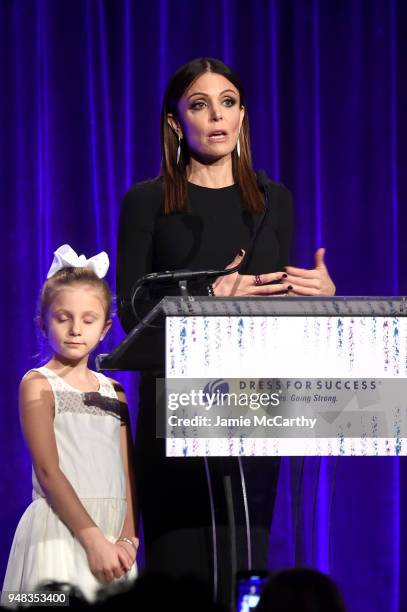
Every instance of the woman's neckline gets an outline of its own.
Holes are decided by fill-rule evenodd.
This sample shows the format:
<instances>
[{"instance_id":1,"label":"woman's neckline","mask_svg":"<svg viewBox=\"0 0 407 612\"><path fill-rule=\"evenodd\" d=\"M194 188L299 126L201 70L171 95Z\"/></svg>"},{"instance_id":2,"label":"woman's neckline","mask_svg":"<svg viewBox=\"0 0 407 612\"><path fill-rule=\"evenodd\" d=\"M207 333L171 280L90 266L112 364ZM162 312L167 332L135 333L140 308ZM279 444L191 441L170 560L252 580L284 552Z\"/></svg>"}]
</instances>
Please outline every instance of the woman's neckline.
<instances>
[{"instance_id":1,"label":"woman's neckline","mask_svg":"<svg viewBox=\"0 0 407 612\"><path fill-rule=\"evenodd\" d=\"M232 190L236 188L236 184L234 182L234 184L222 187L210 187L202 186L192 182L188 181L188 186L190 186L197 189L209 191L219 191Z\"/></svg>"},{"instance_id":2,"label":"woman's neckline","mask_svg":"<svg viewBox=\"0 0 407 612\"><path fill-rule=\"evenodd\" d=\"M96 379L99 385L97 390L82 390L75 387L69 383L62 377L53 370L50 369L45 366L42 366L42 369L46 370L51 373L58 378L66 385L75 391L79 393L85 393L100 392L101 387L101 383L97 373L90 370L92 374Z\"/></svg>"}]
</instances>

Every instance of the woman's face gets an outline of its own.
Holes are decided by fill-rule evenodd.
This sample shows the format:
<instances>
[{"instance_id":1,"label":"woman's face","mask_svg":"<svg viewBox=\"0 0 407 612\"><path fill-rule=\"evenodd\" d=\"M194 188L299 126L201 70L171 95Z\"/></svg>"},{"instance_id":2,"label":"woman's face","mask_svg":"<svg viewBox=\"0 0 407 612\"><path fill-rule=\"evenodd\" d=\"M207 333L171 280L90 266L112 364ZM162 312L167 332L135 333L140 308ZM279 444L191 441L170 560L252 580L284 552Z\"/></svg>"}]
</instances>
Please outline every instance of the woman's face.
<instances>
[{"instance_id":1,"label":"woman's face","mask_svg":"<svg viewBox=\"0 0 407 612\"><path fill-rule=\"evenodd\" d=\"M184 93L178 104L179 124L170 115L168 119L172 127L185 138L192 156L202 160L213 160L230 155L236 145L244 115L244 109L240 104L240 96L238 90L230 81L220 74L206 72L196 79Z\"/></svg>"}]
</instances>

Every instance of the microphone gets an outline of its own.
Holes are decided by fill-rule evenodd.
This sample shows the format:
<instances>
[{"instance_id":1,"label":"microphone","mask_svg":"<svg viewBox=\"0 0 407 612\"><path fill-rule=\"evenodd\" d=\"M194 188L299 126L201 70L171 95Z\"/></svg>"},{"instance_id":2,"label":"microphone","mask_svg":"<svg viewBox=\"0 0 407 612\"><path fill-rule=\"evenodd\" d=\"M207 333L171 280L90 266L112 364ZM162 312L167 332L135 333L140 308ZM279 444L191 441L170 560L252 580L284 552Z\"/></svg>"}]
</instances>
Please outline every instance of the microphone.
<instances>
[{"instance_id":1,"label":"microphone","mask_svg":"<svg viewBox=\"0 0 407 612\"><path fill-rule=\"evenodd\" d=\"M206 281L217 277L229 275L240 271L249 260L261 229L269 212L269 207L268 180L266 172L260 169L257 173L257 183L259 187L264 193L265 203L264 211L241 261L234 268L215 270L200 270L196 271L186 270L179 270L159 272L147 274L137 280L132 289L130 302L133 313L137 318L135 308L135 299L137 294L142 286L163 282L198 281Z\"/></svg>"},{"instance_id":2,"label":"microphone","mask_svg":"<svg viewBox=\"0 0 407 612\"><path fill-rule=\"evenodd\" d=\"M148 274L142 277L143 284L162 282L175 281L177 282L185 280L204 280L221 275L226 270L202 270L198 271L184 270L177 270L175 271L167 271ZM226 271L230 274L230 269Z\"/></svg>"}]
</instances>

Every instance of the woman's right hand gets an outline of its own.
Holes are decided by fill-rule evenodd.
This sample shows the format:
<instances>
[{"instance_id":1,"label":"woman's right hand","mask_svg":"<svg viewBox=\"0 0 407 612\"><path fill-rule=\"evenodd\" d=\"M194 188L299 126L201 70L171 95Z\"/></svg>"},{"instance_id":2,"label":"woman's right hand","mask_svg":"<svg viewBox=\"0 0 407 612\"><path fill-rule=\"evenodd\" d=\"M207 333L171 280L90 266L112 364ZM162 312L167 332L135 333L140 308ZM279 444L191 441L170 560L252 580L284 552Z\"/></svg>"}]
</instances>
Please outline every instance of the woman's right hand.
<instances>
[{"instance_id":1,"label":"woman's right hand","mask_svg":"<svg viewBox=\"0 0 407 612\"><path fill-rule=\"evenodd\" d=\"M256 276L252 275L242 275L237 272L217 278L212 286L216 297L245 296L271 296L289 292L291 288L289 284L284 282L287 275L284 271L264 274ZM225 269L229 269L238 265L242 260L245 254L243 249ZM277 284L268 284L274 281L281 281Z\"/></svg>"},{"instance_id":2,"label":"woman's right hand","mask_svg":"<svg viewBox=\"0 0 407 612\"><path fill-rule=\"evenodd\" d=\"M130 569L134 560L131 560L130 556L124 548L116 544L109 542L105 537L101 531L95 534L91 541L87 544L85 549L89 566L91 572L101 583L106 584L112 582L115 578L119 578L126 574Z\"/></svg>"}]
</instances>

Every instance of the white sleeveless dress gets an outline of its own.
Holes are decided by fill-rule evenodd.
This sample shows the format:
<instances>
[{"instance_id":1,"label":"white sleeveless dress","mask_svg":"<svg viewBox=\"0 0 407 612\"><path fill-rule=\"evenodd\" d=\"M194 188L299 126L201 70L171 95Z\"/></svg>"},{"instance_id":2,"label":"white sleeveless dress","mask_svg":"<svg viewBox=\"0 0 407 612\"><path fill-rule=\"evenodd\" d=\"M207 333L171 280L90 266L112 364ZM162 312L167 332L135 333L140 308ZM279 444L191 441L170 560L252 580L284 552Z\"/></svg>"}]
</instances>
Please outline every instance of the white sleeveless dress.
<instances>
[{"instance_id":1,"label":"white sleeveless dress","mask_svg":"<svg viewBox=\"0 0 407 612\"><path fill-rule=\"evenodd\" d=\"M53 391L55 402L55 414L54 425L60 468L73 487L86 510L109 541L115 542L121 533L126 513L126 482L120 447L121 410L115 390L109 380L102 374L94 372L99 381L99 391L88 393L77 390L49 369L42 367L34 370L46 377ZM90 572L85 551L79 542L50 506L39 483L34 470L32 470L33 491L32 502L23 515L18 525L13 541L2 591L33 591L41 581L54 581L67 582L80 588L84 596L90 601L94 601L97 591L103 586ZM137 575L137 568L135 563L132 568L121 581L134 580Z\"/></svg>"}]
</instances>

